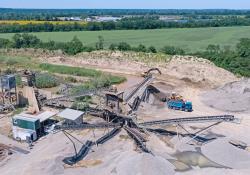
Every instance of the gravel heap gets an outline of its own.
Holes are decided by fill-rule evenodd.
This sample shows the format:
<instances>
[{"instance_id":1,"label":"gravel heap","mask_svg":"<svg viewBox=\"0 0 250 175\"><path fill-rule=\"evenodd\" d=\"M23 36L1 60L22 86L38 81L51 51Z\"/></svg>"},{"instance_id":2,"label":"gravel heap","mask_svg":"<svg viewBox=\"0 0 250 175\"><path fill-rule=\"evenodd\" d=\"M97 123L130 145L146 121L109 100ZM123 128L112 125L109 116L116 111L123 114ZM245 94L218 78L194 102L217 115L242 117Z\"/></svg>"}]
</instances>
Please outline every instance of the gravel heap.
<instances>
[{"instance_id":1,"label":"gravel heap","mask_svg":"<svg viewBox=\"0 0 250 175\"><path fill-rule=\"evenodd\" d=\"M245 79L236 82L228 83L224 86L205 93L202 96L202 101L207 105L223 111L230 112L249 112L250 110L250 79Z\"/></svg>"}]
</instances>

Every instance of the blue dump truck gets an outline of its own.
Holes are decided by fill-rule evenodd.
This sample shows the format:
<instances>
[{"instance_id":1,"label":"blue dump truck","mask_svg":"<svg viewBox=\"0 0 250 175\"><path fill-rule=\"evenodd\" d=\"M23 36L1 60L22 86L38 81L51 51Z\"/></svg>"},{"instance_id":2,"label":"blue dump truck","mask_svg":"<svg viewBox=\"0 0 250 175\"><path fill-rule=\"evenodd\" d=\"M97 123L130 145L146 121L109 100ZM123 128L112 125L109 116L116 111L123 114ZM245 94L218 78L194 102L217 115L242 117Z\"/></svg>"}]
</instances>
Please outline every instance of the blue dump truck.
<instances>
[{"instance_id":1,"label":"blue dump truck","mask_svg":"<svg viewBox=\"0 0 250 175\"><path fill-rule=\"evenodd\" d=\"M167 105L169 109L180 110L190 112L192 112L193 108L192 110L192 102L186 102L183 100L177 99L179 100L175 99L168 99L167 101Z\"/></svg>"}]
</instances>

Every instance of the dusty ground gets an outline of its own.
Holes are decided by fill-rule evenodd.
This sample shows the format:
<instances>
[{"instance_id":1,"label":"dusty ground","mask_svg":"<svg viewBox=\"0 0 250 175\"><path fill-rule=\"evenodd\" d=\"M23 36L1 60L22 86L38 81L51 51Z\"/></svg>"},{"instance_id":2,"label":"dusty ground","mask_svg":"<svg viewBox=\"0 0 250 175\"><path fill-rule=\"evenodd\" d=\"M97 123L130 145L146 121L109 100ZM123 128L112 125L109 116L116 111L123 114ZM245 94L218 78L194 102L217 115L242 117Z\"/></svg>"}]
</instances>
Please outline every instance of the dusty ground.
<instances>
[{"instance_id":1,"label":"dusty ground","mask_svg":"<svg viewBox=\"0 0 250 175\"><path fill-rule=\"evenodd\" d=\"M149 68L156 66L160 67L163 73L155 81L155 85L164 92L176 92L181 94L184 98L193 102L194 111L190 113L179 111L175 111L167 109L164 104L151 100L151 104L142 104L138 114L138 121L145 121L181 117L228 114L232 114L241 119L241 124L231 123L222 123L211 128L202 134L208 137L217 136L216 140L204 145L191 145L190 138L172 137L160 137L149 133L147 145L154 155L142 153L138 152L132 140L127 137L125 132L122 132L117 136L103 145L95 146L85 159L73 167L65 166L61 161L64 157L72 155L74 151L71 143L61 132L49 135L36 142L33 150L28 150L27 145L17 143L6 137L0 134L0 141L8 145L12 146L16 145L31 152L27 154L16 152L3 161L0 165L1 174L5 175L14 174L26 175L33 174L41 175L44 174L92 174L123 174L151 174L163 175L170 174L238 174L250 174L250 152L235 147L228 143L229 139L234 139L244 142L250 147L250 138L248 134L250 131L250 112L235 111L229 112L222 109L217 109L203 103L202 98L202 94L212 92L211 89L219 87L225 84L239 79L230 73L222 69L216 67L211 63L199 58L185 57L180 57L173 59L169 62L164 61L156 64L141 62L137 60L129 62L120 53L108 54L100 56L100 60L91 58L89 55L82 55L77 58L49 57L43 58L43 61L58 64L64 64L87 67L94 67L108 72L122 74L127 76L128 81L118 86L118 90L129 90L129 87L136 85L141 79L138 75ZM73 132L71 133L83 142L89 139L93 140L101 136L108 131L100 130L95 130L94 135L92 131ZM209 125L207 124L199 124L182 125L187 130L193 133ZM183 128L177 127L178 132L184 132ZM176 127L170 127L167 129L176 131ZM82 146L78 142L77 146L78 150ZM0 127L5 121L0 120ZM220 99L220 95L214 98Z\"/></svg>"}]
</instances>

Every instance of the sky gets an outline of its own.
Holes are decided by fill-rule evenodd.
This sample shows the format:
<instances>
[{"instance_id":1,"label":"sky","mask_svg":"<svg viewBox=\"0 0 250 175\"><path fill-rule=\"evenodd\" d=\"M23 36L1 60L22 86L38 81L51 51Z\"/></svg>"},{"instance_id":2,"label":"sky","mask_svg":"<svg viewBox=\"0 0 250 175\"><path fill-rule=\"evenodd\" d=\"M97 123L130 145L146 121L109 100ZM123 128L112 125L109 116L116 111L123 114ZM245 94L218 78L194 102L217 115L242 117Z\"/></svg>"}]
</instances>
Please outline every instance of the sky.
<instances>
[{"instance_id":1,"label":"sky","mask_svg":"<svg viewBox=\"0 0 250 175\"><path fill-rule=\"evenodd\" d=\"M0 0L0 7L13 8L61 8L66 9L73 8L82 9L91 8L114 9L173 9L250 9L250 0Z\"/></svg>"}]
</instances>

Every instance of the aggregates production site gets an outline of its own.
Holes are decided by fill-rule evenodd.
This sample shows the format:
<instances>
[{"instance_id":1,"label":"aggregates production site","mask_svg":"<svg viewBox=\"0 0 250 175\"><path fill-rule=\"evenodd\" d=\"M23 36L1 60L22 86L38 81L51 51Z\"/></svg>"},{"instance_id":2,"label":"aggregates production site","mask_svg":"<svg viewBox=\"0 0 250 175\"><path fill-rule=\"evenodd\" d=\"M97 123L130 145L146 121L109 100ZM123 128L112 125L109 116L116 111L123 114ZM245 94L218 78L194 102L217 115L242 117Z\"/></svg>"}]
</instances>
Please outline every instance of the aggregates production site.
<instances>
[{"instance_id":1,"label":"aggregates production site","mask_svg":"<svg viewBox=\"0 0 250 175\"><path fill-rule=\"evenodd\" d=\"M37 88L36 77L38 73L34 70L19 70L14 73L2 74L1 79L0 124L0 166L1 174L76 174L117 174L121 175L134 174L155 174L159 175L174 174L203 174L208 171L212 174L249 174L250 156L250 119L250 79L240 78L204 59L187 56L174 56L168 62L148 63L137 60L127 59L128 55L119 51L104 53L90 53L74 57L47 55L46 57L38 55L33 56L42 64L80 68L89 68L107 73L113 76L124 76L126 80L115 85L107 85L88 88L78 85L89 81L86 77L74 76L77 81L69 83L62 81L54 88ZM62 79L70 75L57 72L56 76ZM21 80L21 87L18 81L17 76Z\"/></svg>"}]
</instances>

